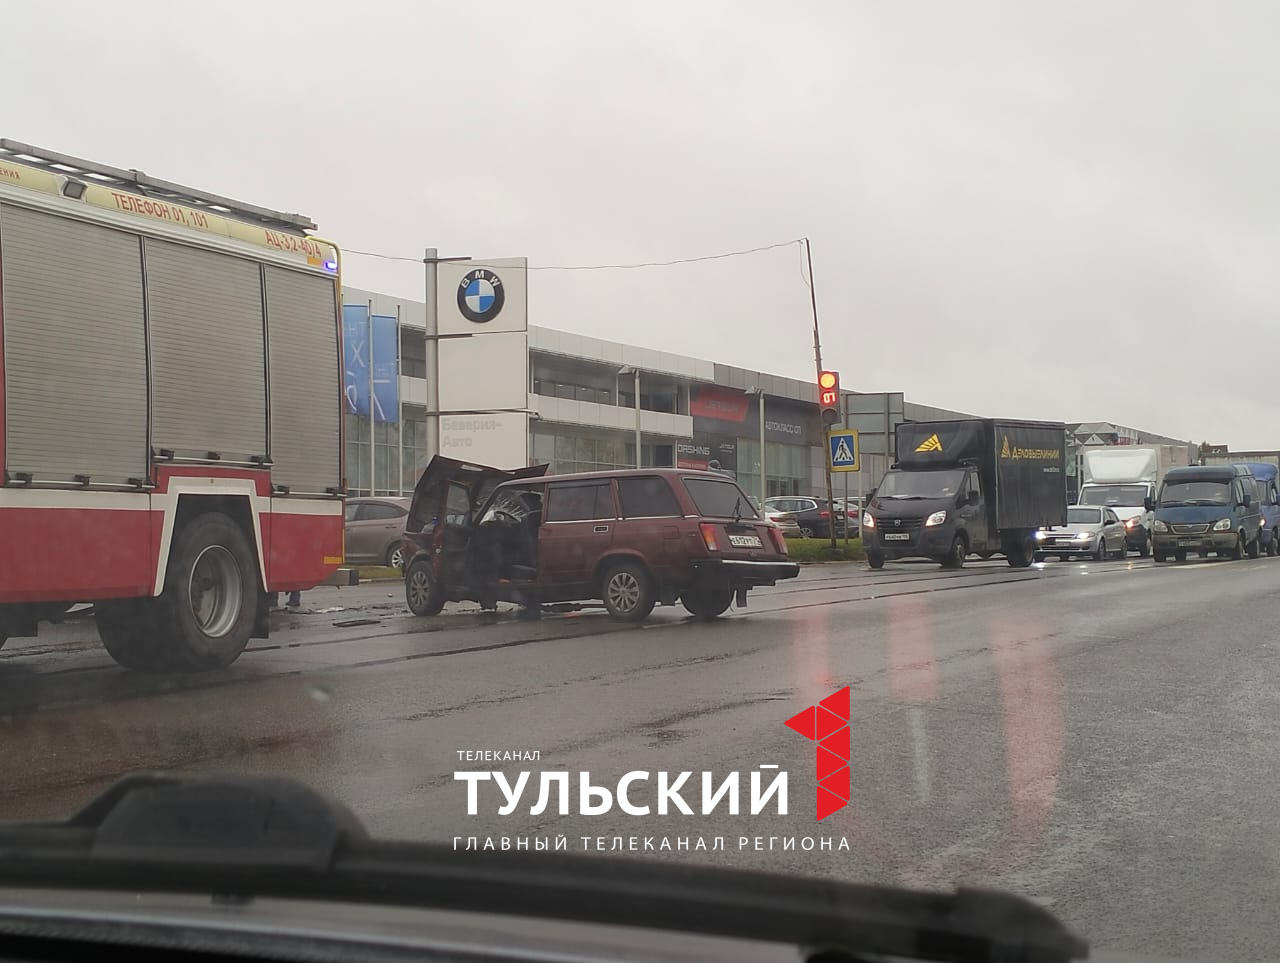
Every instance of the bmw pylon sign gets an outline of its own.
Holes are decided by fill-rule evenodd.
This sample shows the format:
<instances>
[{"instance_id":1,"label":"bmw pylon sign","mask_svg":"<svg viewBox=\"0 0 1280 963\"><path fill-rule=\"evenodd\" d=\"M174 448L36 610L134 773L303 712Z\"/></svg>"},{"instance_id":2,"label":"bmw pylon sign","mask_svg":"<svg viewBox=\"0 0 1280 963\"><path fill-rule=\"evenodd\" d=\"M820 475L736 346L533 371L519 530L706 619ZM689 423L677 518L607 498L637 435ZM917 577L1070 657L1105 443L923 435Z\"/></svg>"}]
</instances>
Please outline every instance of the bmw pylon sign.
<instances>
[{"instance_id":1,"label":"bmw pylon sign","mask_svg":"<svg viewBox=\"0 0 1280 963\"><path fill-rule=\"evenodd\" d=\"M469 321L479 324L490 322L500 314L505 302L505 294L501 278L492 270L485 268L478 268L464 274L457 289L457 305L460 312Z\"/></svg>"}]
</instances>

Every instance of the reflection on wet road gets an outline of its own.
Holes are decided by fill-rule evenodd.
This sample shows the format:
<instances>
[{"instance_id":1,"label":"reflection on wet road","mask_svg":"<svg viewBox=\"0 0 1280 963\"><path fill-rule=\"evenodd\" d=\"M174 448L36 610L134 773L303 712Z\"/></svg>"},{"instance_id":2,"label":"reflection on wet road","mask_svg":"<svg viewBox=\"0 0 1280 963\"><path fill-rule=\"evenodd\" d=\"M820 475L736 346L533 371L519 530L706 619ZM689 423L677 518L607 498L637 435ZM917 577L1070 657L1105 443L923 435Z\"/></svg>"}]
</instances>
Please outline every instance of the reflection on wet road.
<instances>
[{"instance_id":1,"label":"reflection on wet road","mask_svg":"<svg viewBox=\"0 0 1280 963\"><path fill-rule=\"evenodd\" d=\"M1126 562L1050 563L1013 571L999 559L947 573L932 565L812 566L791 584L753 594L748 610L708 625L689 623L682 608L661 609L642 627L620 626L591 611L530 622L458 612L431 621L408 616L395 584L308 592L309 614L286 616L229 671L184 680L137 677L115 667L100 649L91 622L71 620L36 640L12 640L0 656L0 726L8 777L0 791L0 819L63 816L132 768L229 769L295 776L342 798L378 833L451 841L454 836L725 838L725 851L663 852L655 856L930 886L967 882L1004 887L1042 899L1105 949L1266 959L1280 936L1276 773L1280 771L1280 603L1271 592L1280 564L1269 559L1162 566L1134 558ZM694 772L683 795L696 813L579 815L551 807L532 815L540 771L588 772L603 787L634 771ZM783 721L846 685L850 687L850 804L819 823L814 819L815 747ZM513 814L501 817L499 788L482 783L478 815L467 815L466 789L452 774L470 768L536 772ZM748 772L776 764L788 773L790 812L750 815ZM701 815L701 771L743 774L742 807ZM770 836L847 839L849 849L768 849ZM458 752L539 750L538 763L465 762ZM652 780L631 793L636 805L657 803Z\"/></svg>"}]
</instances>

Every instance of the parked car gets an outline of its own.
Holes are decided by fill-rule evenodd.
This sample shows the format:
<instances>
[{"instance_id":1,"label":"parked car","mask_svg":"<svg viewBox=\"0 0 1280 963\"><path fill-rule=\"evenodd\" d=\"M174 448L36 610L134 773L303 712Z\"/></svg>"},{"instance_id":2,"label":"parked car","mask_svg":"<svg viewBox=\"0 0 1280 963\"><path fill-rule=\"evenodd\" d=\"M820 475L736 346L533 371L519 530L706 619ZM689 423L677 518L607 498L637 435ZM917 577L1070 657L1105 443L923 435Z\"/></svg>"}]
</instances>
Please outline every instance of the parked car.
<instances>
[{"instance_id":1,"label":"parked car","mask_svg":"<svg viewBox=\"0 0 1280 963\"><path fill-rule=\"evenodd\" d=\"M799 526L801 537L829 538L834 525L836 536L843 537L849 524L846 514L839 510L832 511L832 506L823 507L825 499L811 496L776 496L765 500L765 510L779 511L792 515Z\"/></svg>"},{"instance_id":2,"label":"parked car","mask_svg":"<svg viewBox=\"0 0 1280 963\"><path fill-rule=\"evenodd\" d=\"M794 516L786 512L765 508L762 513L766 519L778 527L784 537L801 537L801 529Z\"/></svg>"},{"instance_id":3,"label":"parked car","mask_svg":"<svg viewBox=\"0 0 1280 963\"><path fill-rule=\"evenodd\" d=\"M399 568L404 566L403 535L411 499L402 497L359 497L348 499L346 505L345 540L345 561L351 563L379 564Z\"/></svg>"},{"instance_id":4,"label":"parked car","mask_svg":"<svg viewBox=\"0 0 1280 963\"><path fill-rule=\"evenodd\" d=\"M1036 532L1035 561L1042 561L1049 556L1055 556L1064 561L1072 557L1090 557L1100 561L1109 557L1124 558L1127 554L1125 525L1114 511L1106 507L1076 505L1067 508L1067 525L1046 527Z\"/></svg>"},{"instance_id":5,"label":"parked car","mask_svg":"<svg viewBox=\"0 0 1280 963\"><path fill-rule=\"evenodd\" d=\"M860 537L860 519L864 507L857 496L851 496L847 499L840 497L833 499L837 511L843 511L847 518L850 530L850 534L856 537Z\"/></svg>"},{"instance_id":6,"label":"parked car","mask_svg":"<svg viewBox=\"0 0 1280 963\"><path fill-rule=\"evenodd\" d=\"M404 538L410 548L405 592L410 609L417 615L436 615L448 601L474 601L489 609L501 601L515 602L532 614L549 602L599 603L615 618L632 622L645 619L656 605L679 602L698 619L711 619L723 614L736 599L741 608L750 589L798 576L799 566L790 560L780 529L764 520L735 480L716 473L670 469L639 469L545 477L547 465L506 472L437 456L428 465L415 490Z\"/></svg>"}]
</instances>

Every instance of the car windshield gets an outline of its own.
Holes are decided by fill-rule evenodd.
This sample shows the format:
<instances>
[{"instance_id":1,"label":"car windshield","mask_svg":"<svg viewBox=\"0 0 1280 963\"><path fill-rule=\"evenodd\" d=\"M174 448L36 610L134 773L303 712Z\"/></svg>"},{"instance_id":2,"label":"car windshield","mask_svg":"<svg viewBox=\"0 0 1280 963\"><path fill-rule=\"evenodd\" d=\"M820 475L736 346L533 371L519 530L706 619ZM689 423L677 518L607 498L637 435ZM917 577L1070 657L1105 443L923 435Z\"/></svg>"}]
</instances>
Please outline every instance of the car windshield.
<instances>
[{"instance_id":1,"label":"car windshield","mask_svg":"<svg viewBox=\"0 0 1280 963\"><path fill-rule=\"evenodd\" d=\"M1092 508L1069 507L1067 513L1067 523L1070 525L1096 525L1101 523L1102 518L1100 509Z\"/></svg>"},{"instance_id":2,"label":"car windshield","mask_svg":"<svg viewBox=\"0 0 1280 963\"><path fill-rule=\"evenodd\" d=\"M1149 493L1148 488L1144 485L1090 485L1081 490L1080 503L1084 505L1113 507L1120 506L1132 507L1142 506Z\"/></svg>"},{"instance_id":3,"label":"car windshield","mask_svg":"<svg viewBox=\"0 0 1280 963\"><path fill-rule=\"evenodd\" d=\"M682 481L700 514L707 517L724 518L755 518L759 517L749 498L733 482L686 476Z\"/></svg>"},{"instance_id":4,"label":"car windshield","mask_svg":"<svg viewBox=\"0 0 1280 963\"><path fill-rule=\"evenodd\" d=\"M956 469L930 471L892 471L886 474L875 494L879 498L899 499L940 498L956 495L965 477L965 471Z\"/></svg>"},{"instance_id":5,"label":"car windshield","mask_svg":"<svg viewBox=\"0 0 1280 963\"><path fill-rule=\"evenodd\" d=\"M1231 501L1231 484L1225 481L1194 480L1165 482L1159 497L1159 507L1228 505Z\"/></svg>"},{"instance_id":6,"label":"car windshield","mask_svg":"<svg viewBox=\"0 0 1280 963\"><path fill-rule=\"evenodd\" d=\"M523 521L541 511L541 498L538 492L519 488L507 487L496 490L481 516L480 524L487 524L496 521Z\"/></svg>"}]
</instances>

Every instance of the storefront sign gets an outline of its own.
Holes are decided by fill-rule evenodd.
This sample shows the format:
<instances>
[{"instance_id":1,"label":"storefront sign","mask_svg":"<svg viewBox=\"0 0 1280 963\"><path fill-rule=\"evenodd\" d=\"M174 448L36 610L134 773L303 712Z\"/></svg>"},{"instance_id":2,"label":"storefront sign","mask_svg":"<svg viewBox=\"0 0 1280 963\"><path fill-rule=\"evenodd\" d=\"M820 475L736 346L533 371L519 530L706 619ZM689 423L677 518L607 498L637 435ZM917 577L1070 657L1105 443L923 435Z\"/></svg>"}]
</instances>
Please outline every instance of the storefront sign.
<instances>
[{"instance_id":1,"label":"storefront sign","mask_svg":"<svg viewBox=\"0 0 1280 963\"><path fill-rule=\"evenodd\" d=\"M692 440L684 440L676 442L676 467L685 469L706 470L712 467L712 462L717 462L720 469L729 472L736 472L737 464L737 448L736 441L726 438L697 437Z\"/></svg>"},{"instance_id":2,"label":"storefront sign","mask_svg":"<svg viewBox=\"0 0 1280 963\"><path fill-rule=\"evenodd\" d=\"M766 440L778 441L794 444L806 444L806 432L804 423L792 419L770 418L766 409L765 432Z\"/></svg>"},{"instance_id":3,"label":"storefront sign","mask_svg":"<svg viewBox=\"0 0 1280 963\"><path fill-rule=\"evenodd\" d=\"M695 418L704 418L723 422L740 423L746 418L750 405L750 398L743 392L732 389L706 385L699 385L694 389L690 405L690 413Z\"/></svg>"},{"instance_id":4,"label":"storefront sign","mask_svg":"<svg viewBox=\"0 0 1280 963\"><path fill-rule=\"evenodd\" d=\"M703 385L696 387L690 405L695 439L759 437L759 398L732 389ZM765 402L764 434L767 442L820 447L823 443L823 435L819 428L817 405L797 401L769 398Z\"/></svg>"}]
</instances>

